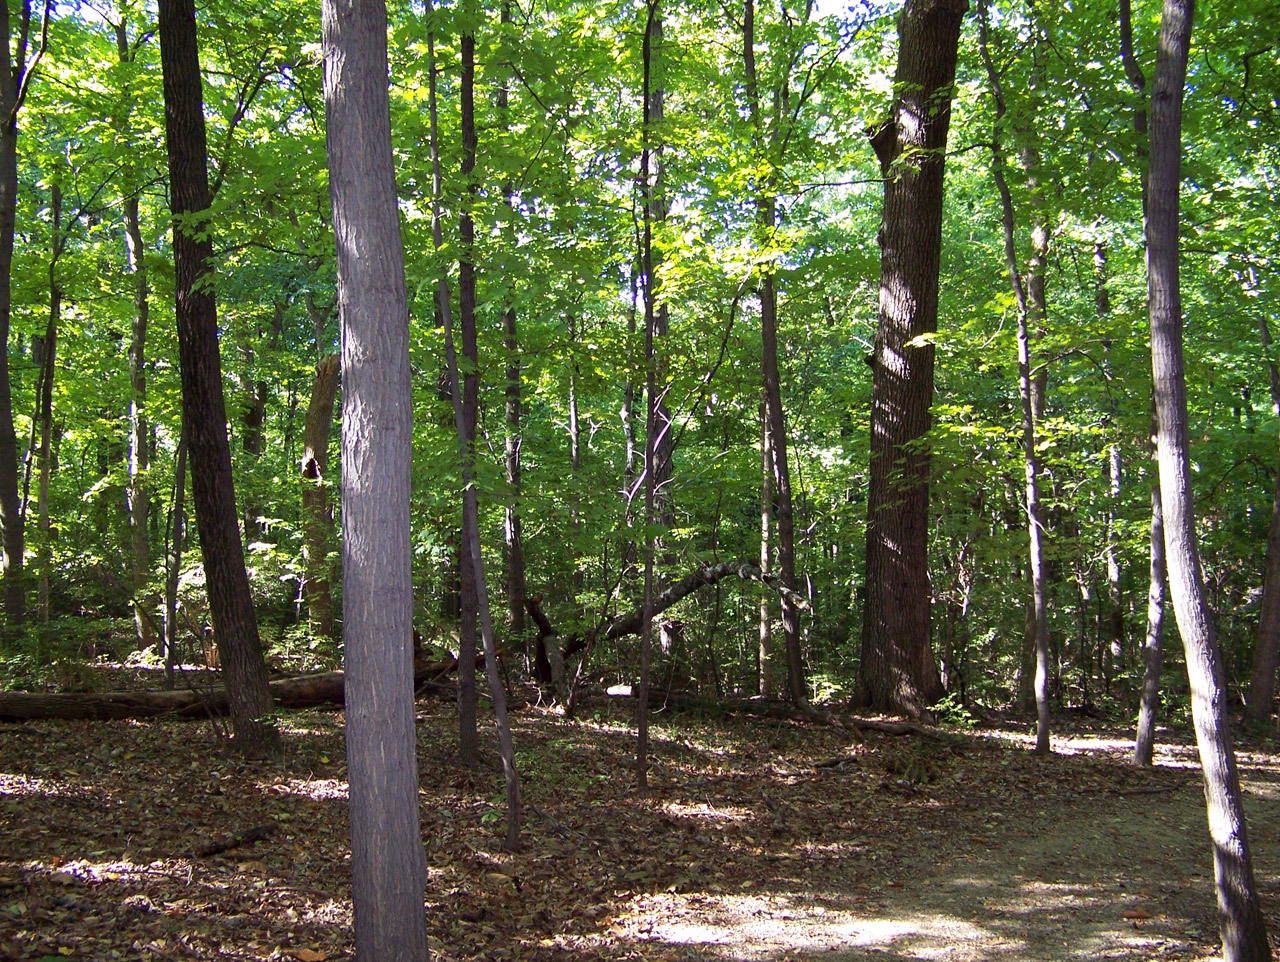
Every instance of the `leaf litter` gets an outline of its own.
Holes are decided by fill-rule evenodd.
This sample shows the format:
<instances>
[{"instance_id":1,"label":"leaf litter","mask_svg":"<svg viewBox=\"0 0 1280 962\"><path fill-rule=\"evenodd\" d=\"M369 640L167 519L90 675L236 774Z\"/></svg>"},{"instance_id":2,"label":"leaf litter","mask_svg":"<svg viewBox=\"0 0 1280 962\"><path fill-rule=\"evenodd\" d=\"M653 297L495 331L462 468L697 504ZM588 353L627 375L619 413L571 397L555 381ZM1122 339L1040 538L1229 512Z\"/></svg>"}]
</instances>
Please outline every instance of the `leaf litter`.
<instances>
[{"instance_id":1,"label":"leaf litter","mask_svg":"<svg viewBox=\"0 0 1280 962\"><path fill-rule=\"evenodd\" d=\"M1164 749L1155 770L1134 770L1120 732L1083 732L1056 740L1054 758L1035 759L1017 728L906 737L738 717L655 715L650 791L637 795L627 715L607 704L580 722L528 707L513 717L525 804L524 850L502 852L503 789L494 745L481 768L459 765L451 705L424 701L418 710L422 829L429 867L425 906L433 957L444 960L658 960L945 959L949 960L1202 959L1218 951L1209 846L1193 745L1183 735ZM314 711L284 716L286 758L275 764L247 763L220 748L205 725L179 721L31 722L12 735L0 726L0 959L277 960L336 962L353 958L342 713ZM1271 754L1242 754L1255 863L1273 933L1280 885L1280 766Z\"/></svg>"}]
</instances>

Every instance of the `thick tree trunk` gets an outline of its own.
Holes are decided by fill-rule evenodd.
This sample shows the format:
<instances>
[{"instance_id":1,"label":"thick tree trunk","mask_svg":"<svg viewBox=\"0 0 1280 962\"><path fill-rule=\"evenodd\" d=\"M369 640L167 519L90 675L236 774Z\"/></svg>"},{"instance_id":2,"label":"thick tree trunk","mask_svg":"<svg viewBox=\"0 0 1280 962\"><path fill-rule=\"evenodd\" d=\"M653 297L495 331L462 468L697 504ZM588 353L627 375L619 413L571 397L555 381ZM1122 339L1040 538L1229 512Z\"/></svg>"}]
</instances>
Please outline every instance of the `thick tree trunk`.
<instances>
[{"instance_id":1,"label":"thick tree trunk","mask_svg":"<svg viewBox=\"0 0 1280 962\"><path fill-rule=\"evenodd\" d=\"M303 450L301 462L305 579L304 585L311 631L316 636L335 638L335 620L331 590L330 546L334 539L334 519L325 482L328 476L329 460L329 442L336 394L340 377L340 358L338 354L328 354L317 363L303 431Z\"/></svg>"},{"instance_id":2,"label":"thick tree trunk","mask_svg":"<svg viewBox=\"0 0 1280 962\"><path fill-rule=\"evenodd\" d=\"M206 129L203 111L194 0L160 0L159 17L171 202L176 221L173 233L176 300L184 417L192 468L194 502L215 636L232 703L231 719L236 743L248 754L273 754L279 751L279 735L270 717L272 704L237 519L219 351L216 305L212 288L212 242L207 234L210 197L208 186Z\"/></svg>"},{"instance_id":3,"label":"thick tree trunk","mask_svg":"<svg viewBox=\"0 0 1280 962\"><path fill-rule=\"evenodd\" d=\"M17 443L14 424L8 351L12 297L12 274L18 188L17 158L18 116L25 96L30 75L43 50L43 45L28 64L32 4L28 2L21 5L22 12L16 25L11 22L9 3L0 5L0 113L0 577L3 581L3 607L8 628L17 628L25 622L24 545L24 521L20 503ZM46 0L44 19L46 35L51 0Z\"/></svg>"},{"instance_id":4,"label":"thick tree trunk","mask_svg":"<svg viewBox=\"0 0 1280 962\"><path fill-rule=\"evenodd\" d=\"M1271 957L1252 867L1238 775L1231 740L1224 668L1206 596L1198 549L1193 507L1179 275L1179 204L1182 106L1195 0L1164 0L1151 107L1150 171L1147 225L1147 259L1152 361L1158 423L1159 470L1169 580L1179 631L1183 638L1213 846L1224 962L1257 962Z\"/></svg>"},{"instance_id":5,"label":"thick tree trunk","mask_svg":"<svg viewBox=\"0 0 1280 962\"><path fill-rule=\"evenodd\" d=\"M960 26L968 0L909 0L899 17L900 49L891 119L876 129L872 138L885 180L884 212L879 235L881 251L880 307L873 361L870 474L866 560L867 574L857 703L918 718L943 694L930 641L930 592L928 567L929 455L921 443L931 424L934 348L929 335L936 333L945 153Z\"/></svg>"},{"instance_id":6,"label":"thick tree trunk","mask_svg":"<svg viewBox=\"0 0 1280 962\"><path fill-rule=\"evenodd\" d=\"M391 140L387 75L387 24L385 3L324 0L322 7L327 137L342 337L343 418L342 423L343 624L354 919L357 958L365 962L425 962L428 952L423 899L427 864L420 833L413 687L413 607L410 500L413 425L407 296Z\"/></svg>"}]
</instances>

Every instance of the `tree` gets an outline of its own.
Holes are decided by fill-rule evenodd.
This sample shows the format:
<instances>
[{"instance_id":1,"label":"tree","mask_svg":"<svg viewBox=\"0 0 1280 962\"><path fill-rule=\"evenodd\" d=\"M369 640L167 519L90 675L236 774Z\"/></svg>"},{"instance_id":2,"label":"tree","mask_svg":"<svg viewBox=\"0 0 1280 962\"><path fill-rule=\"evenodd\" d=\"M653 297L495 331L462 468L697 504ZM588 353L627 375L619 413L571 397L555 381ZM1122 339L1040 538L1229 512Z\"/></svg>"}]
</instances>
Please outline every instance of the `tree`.
<instances>
[{"instance_id":1,"label":"tree","mask_svg":"<svg viewBox=\"0 0 1280 962\"><path fill-rule=\"evenodd\" d=\"M278 752L279 736L273 719L268 677L251 596L237 519L223 390L216 304L213 288L213 251L208 224L210 201L207 166L207 147L194 0L162 0L158 9L172 212L176 302L184 420L192 468L193 499L203 558L211 617L229 695L235 742L247 755Z\"/></svg>"},{"instance_id":2,"label":"tree","mask_svg":"<svg viewBox=\"0 0 1280 962\"><path fill-rule=\"evenodd\" d=\"M304 485L302 496L305 569L305 589L312 630L319 636L333 637L336 630L331 591L329 553L334 521L326 486L329 464L329 444L334 404L339 381L340 355L328 353L317 364L303 430L303 450L301 473Z\"/></svg>"},{"instance_id":3,"label":"tree","mask_svg":"<svg viewBox=\"0 0 1280 962\"><path fill-rule=\"evenodd\" d=\"M1169 581L1179 630L1183 638L1213 846L1220 925L1225 962L1260 962L1271 957L1254 877L1227 712L1228 701L1223 664L1204 587L1193 506L1179 270L1179 211L1182 109L1195 0L1164 0L1150 114L1149 190L1147 208L1147 266L1152 365L1158 425L1159 472Z\"/></svg>"},{"instance_id":4,"label":"tree","mask_svg":"<svg viewBox=\"0 0 1280 962\"><path fill-rule=\"evenodd\" d=\"M47 44L52 0L45 1L38 48L31 50L32 4L24 2L18 24L11 23L9 4L0 7L0 34L4 41L0 59L0 527L0 575L3 579L3 607L10 626L19 626L25 621L25 588L23 582L24 534L18 487L18 461L8 354L12 300L12 278L18 191L17 147L18 116L27 96L34 73Z\"/></svg>"},{"instance_id":5,"label":"tree","mask_svg":"<svg viewBox=\"0 0 1280 962\"><path fill-rule=\"evenodd\" d=\"M327 138L342 331L343 415L342 452L343 606L354 916L357 957L365 962L422 962L428 957L423 895L427 866L420 834L412 662L412 592L409 507L412 428L407 296L392 150L387 85L386 8L382 0L325 0L322 10Z\"/></svg>"},{"instance_id":6,"label":"tree","mask_svg":"<svg viewBox=\"0 0 1280 962\"><path fill-rule=\"evenodd\" d=\"M866 584L857 703L919 718L943 693L930 643L930 595L928 574L929 458L925 437L930 427L937 314L945 152L961 22L968 0L909 0L898 19L899 55L891 117L873 130L872 141L885 182L883 216L879 237L881 252L880 308L873 358L870 477L867 533Z\"/></svg>"}]
</instances>

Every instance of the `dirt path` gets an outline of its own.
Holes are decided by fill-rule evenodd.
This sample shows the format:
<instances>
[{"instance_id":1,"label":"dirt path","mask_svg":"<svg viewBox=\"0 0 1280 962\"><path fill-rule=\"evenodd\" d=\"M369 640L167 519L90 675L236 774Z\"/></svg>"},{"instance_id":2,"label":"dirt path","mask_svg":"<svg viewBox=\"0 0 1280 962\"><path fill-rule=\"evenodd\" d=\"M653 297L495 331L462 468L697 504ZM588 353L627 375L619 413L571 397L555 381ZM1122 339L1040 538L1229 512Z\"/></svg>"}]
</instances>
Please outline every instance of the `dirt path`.
<instances>
[{"instance_id":1,"label":"dirt path","mask_svg":"<svg viewBox=\"0 0 1280 962\"><path fill-rule=\"evenodd\" d=\"M1184 959L1212 957L1218 948L1216 913L1202 791L1192 749L1166 748L1159 759L1167 784L1121 792L1088 790L1035 798L1030 808L987 807L979 797L969 816L944 825L924 826L882 870L880 884L848 885L848 878L865 867L839 860L805 876L808 891L802 896L687 898L682 905L668 905L651 936L687 946L686 958L876 960L952 960L958 962ZM1251 837L1260 888L1268 894L1280 888L1280 782L1271 757L1246 755L1245 778ZM1106 756L1121 765L1125 751L1087 739L1071 742L1072 750Z\"/></svg>"}]
</instances>

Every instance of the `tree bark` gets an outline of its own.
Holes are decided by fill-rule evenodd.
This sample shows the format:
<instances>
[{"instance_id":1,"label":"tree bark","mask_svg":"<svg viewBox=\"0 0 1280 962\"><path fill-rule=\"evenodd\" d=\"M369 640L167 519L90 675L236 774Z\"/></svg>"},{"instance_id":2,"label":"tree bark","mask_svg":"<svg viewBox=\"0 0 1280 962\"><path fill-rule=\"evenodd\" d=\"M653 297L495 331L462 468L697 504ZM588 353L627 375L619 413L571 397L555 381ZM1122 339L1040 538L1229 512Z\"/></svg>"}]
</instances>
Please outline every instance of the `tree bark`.
<instances>
[{"instance_id":1,"label":"tree bark","mask_svg":"<svg viewBox=\"0 0 1280 962\"><path fill-rule=\"evenodd\" d=\"M413 686L413 608L410 500L413 427L407 296L391 140L387 71L387 18L383 0L324 0L322 7L327 138L342 338L343 415L342 424L343 624L354 919L357 958L365 962L424 962L428 953L424 908L426 862L420 832Z\"/></svg>"},{"instance_id":2,"label":"tree bark","mask_svg":"<svg viewBox=\"0 0 1280 962\"><path fill-rule=\"evenodd\" d=\"M25 622L24 545L24 521L20 504L18 459L8 355L12 298L12 272L18 189L17 154L18 118L33 72L44 49L52 0L45 0L41 44L30 60L31 2L23 3L15 37L8 3L0 4L0 35L4 38L0 51L0 578L3 582L3 604L8 628L18 628Z\"/></svg>"},{"instance_id":3,"label":"tree bark","mask_svg":"<svg viewBox=\"0 0 1280 962\"><path fill-rule=\"evenodd\" d=\"M474 103L475 64L474 60L475 38L473 33L465 33L461 40L461 136L463 149L461 171L465 192L459 218L460 247L459 270L459 314L462 355L468 362L462 381L462 415L465 428L465 464L473 465L477 432L479 379L477 334L475 313L476 287L474 260L475 231L471 208L478 196L474 178L477 149ZM476 651L478 602L477 573L467 546L466 523L464 518L460 561L461 601L459 639L458 700L459 718L459 752L464 764L476 764L479 759L479 738L477 724Z\"/></svg>"},{"instance_id":4,"label":"tree bark","mask_svg":"<svg viewBox=\"0 0 1280 962\"><path fill-rule=\"evenodd\" d=\"M194 0L160 0L159 17L171 202L175 220L173 234L176 301L184 418L193 475L193 498L203 557L211 617L232 703L231 719L237 745L248 754L274 754L280 750L279 735L270 716L272 704L237 519L218 340L216 304L212 288L213 248L207 232L210 202L206 143Z\"/></svg>"},{"instance_id":5,"label":"tree bark","mask_svg":"<svg viewBox=\"0 0 1280 962\"><path fill-rule=\"evenodd\" d=\"M518 773L504 687L500 676L483 563L483 556L478 523L478 502L472 458L473 448L469 441L454 333L447 275L441 274L437 287L437 304L443 325L447 365L447 378L453 413L463 485L463 551L469 555L475 574L476 597L481 635L485 653L485 668L492 698L507 796L507 832L503 848L513 852L520 849L521 804ZM427 41L429 76L428 101L432 171L432 239L437 253L443 248L443 231L441 221L442 194L434 33L428 30ZM474 35L468 35L471 41L470 48L464 43L464 69L474 71ZM425 0L428 17L432 12L432 0Z\"/></svg>"},{"instance_id":6,"label":"tree bark","mask_svg":"<svg viewBox=\"0 0 1280 962\"><path fill-rule=\"evenodd\" d=\"M929 454L922 442L931 425L934 349L930 336L936 332L945 154L960 27L968 0L909 0L899 18L900 47L891 119L873 131L872 140L885 180L884 210L879 236L881 252L880 307L873 361L870 475L866 558L867 582L856 703L920 718L943 693L930 641L930 592L928 566Z\"/></svg>"},{"instance_id":7,"label":"tree bark","mask_svg":"<svg viewBox=\"0 0 1280 962\"><path fill-rule=\"evenodd\" d=\"M177 595L182 563L186 530L186 511L185 504L187 449L186 431L182 429L175 457L175 475L173 500L169 526L171 543L166 559L168 566L165 583L164 631L165 654L164 665L167 688L173 689L176 658L176 646L178 633L177 618Z\"/></svg>"},{"instance_id":8,"label":"tree bark","mask_svg":"<svg viewBox=\"0 0 1280 962\"><path fill-rule=\"evenodd\" d=\"M1039 494L1039 466L1036 448L1036 419L1033 378L1030 361L1030 324L1037 318L1044 323L1043 250L1048 241L1036 241L1028 283L1025 287L1017 265L1014 212L1011 194L1005 176L1000 134L1006 113L1006 104L998 73L992 60L988 44L989 24L987 0L979 0L980 50L996 106L996 113L992 137L993 175L1001 202L1004 249L1007 271L1017 307L1017 366L1022 419L1021 427L1025 482L1025 493L1036 656L1034 689L1037 714L1036 754L1049 754L1051 750L1048 686L1049 658L1047 607L1048 597L1044 545L1044 516ZM1045 230L1038 222L1033 228L1033 237Z\"/></svg>"},{"instance_id":9,"label":"tree bark","mask_svg":"<svg viewBox=\"0 0 1280 962\"><path fill-rule=\"evenodd\" d=\"M50 308L44 343L44 355L38 395L38 416L40 439L37 451L37 524L39 535L39 551L37 589L37 618L42 623L48 623L50 615L50 571L52 560L49 502L53 424L53 390L56 373L57 343L61 316L62 292L57 275L58 263L64 244L62 233L62 199L60 186L55 183L51 188L52 238L49 277Z\"/></svg>"},{"instance_id":10,"label":"tree bark","mask_svg":"<svg viewBox=\"0 0 1280 962\"><path fill-rule=\"evenodd\" d=\"M1161 674L1163 665L1163 634L1166 593L1166 568L1163 515L1159 482L1151 490L1150 555L1147 624L1143 653L1144 657L1144 673L1135 739L1134 764L1140 766L1151 766L1153 762L1155 725L1159 707Z\"/></svg>"},{"instance_id":11,"label":"tree bark","mask_svg":"<svg viewBox=\"0 0 1280 962\"><path fill-rule=\"evenodd\" d=\"M334 519L325 482L328 476L329 460L329 442L336 394L340 378L340 355L328 354L317 363L303 431L303 450L301 464L305 578L305 592L312 635L336 638L331 584L330 547L334 538Z\"/></svg>"},{"instance_id":12,"label":"tree bark","mask_svg":"<svg viewBox=\"0 0 1280 962\"><path fill-rule=\"evenodd\" d=\"M1147 261L1152 363L1158 423L1159 472L1169 579L1176 617L1184 645L1213 846L1220 926L1225 962L1255 962L1271 958L1253 872L1238 776L1230 733L1224 668L1206 596L1196 536L1192 492L1179 273L1179 206L1182 108L1195 0L1164 0L1150 117L1150 173L1147 212Z\"/></svg>"},{"instance_id":13,"label":"tree bark","mask_svg":"<svg viewBox=\"0 0 1280 962\"><path fill-rule=\"evenodd\" d=\"M760 411L761 458L761 482L760 501L761 529L759 563L761 572L767 575L771 569L771 549L770 538L773 510L773 460L768 423L767 409L762 389ZM767 595L762 594L759 606L759 618L757 664L757 692L763 696L773 698L775 686L772 665L772 606Z\"/></svg>"}]
</instances>

